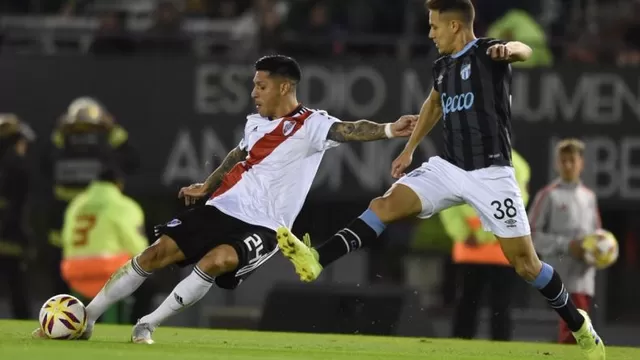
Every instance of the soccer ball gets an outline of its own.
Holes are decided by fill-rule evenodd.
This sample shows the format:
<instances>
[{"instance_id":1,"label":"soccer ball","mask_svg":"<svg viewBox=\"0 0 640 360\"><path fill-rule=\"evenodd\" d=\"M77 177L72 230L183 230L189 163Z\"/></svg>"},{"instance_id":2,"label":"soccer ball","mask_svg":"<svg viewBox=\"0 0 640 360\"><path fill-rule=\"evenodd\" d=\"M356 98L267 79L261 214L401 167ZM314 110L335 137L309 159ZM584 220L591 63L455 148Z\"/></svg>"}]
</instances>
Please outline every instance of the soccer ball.
<instances>
[{"instance_id":1,"label":"soccer ball","mask_svg":"<svg viewBox=\"0 0 640 360\"><path fill-rule=\"evenodd\" d=\"M619 248L617 240L611 232L603 229L596 230L596 232L585 237L582 243L582 246L585 251L585 258L588 263L594 266L598 269L604 269L612 265L617 261L619 254Z\"/></svg>"},{"instance_id":2,"label":"soccer ball","mask_svg":"<svg viewBox=\"0 0 640 360\"><path fill-rule=\"evenodd\" d=\"M52 297L45 302L42 307L39 314L39 320L41 328L44 333L48 338L53 339L68 340L75 339L81 335L86 328L87 318L85 307L81 301L71 295L61 294Z\"/></svg>"}]
</instances>

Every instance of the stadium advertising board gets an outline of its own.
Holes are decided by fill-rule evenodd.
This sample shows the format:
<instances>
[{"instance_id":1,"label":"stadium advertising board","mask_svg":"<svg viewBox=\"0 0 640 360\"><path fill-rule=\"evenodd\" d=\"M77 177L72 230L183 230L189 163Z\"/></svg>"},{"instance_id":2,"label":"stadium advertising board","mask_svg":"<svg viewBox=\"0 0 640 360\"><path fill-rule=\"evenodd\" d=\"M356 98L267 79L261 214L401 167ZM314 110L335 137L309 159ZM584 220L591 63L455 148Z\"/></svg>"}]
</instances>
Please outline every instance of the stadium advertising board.
<instances>
[{"instance_id":1,"label":"stadium advertising board","mask_svg":"<svg viewBox=\"0 0 640 360\"><path fill-rule=\"evenodd\" d=\"M144 167L128 182L134 190L150 192L174 191L179 185L203 179L239 141L245 115L253 110L250 94L253 72L250 64L238 64L219 61L198 61L191 59L154 59L132 58L116 59L52 57L3 57L0 61L0 111L17 113L32 124L42 139L46 139L55 121L73 98L85 95L94 96L103 102L129 131L133 143L140 151ZM603 205L628 206L640 198L640 84L638 74L630 70L600 69L553 68L541 70L519 70L514 72L513 85L514 145L529 161L533 169L531 189L536 191L553 177L553 147L558 138L568 136L581 137L588 143L586 183L596 189ZM430 69L425 62L404 64L391 62L357 63L329 63L303 63L304 79L299 88L299 96L308 107L325 109L345 120L369 119L382 122L395 120L401 114L417 112L431 87ZM311 196L369 197L380 194L394 181L389 175L390 163L403 147L403 139L337 147L328 152L313 187ZM436 153L440 143L439 131L436 127L433 137L422 144L415 164Z\"/></svg>"}]
</instances>

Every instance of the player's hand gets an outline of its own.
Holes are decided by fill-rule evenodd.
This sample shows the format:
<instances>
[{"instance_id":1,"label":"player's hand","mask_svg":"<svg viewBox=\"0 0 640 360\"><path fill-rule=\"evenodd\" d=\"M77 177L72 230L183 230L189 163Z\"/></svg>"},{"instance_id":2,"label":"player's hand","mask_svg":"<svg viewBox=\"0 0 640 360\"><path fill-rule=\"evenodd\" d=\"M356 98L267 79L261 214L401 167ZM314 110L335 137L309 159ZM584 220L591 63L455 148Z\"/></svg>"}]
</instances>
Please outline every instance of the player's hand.
<instances>
[{"instance_id":1,"label":"player's hand","mask_svg":"<svg viewBox=\"0 0 640 360\"><path fill-rule=\"evenodd\" d=\"M391 131L394 137L406 137L410 136L414 129L416 125L418 119L418 115L403 115L395 122L391 124Z\"/></svg>"},{"instance_id":2,"label":"player's hand","mask_svg":"<svg viewBox=\"0 0 640 360\"><path fill-rule=\"evenodd\" d=\"M185 204L187 206L195 204L199 199L207 195L208 191L205 185L201 183L197 183L191 185L187 187L184 187L180 189L178 197L180 198L184 198Z\"/></svg>"},{"instance_id":3,"label":"player's hand","mask_svg":"<svg viewBox=\"0 0 640 360\"><path fill-rule=\"evenodd\" d=\"M582 246L582 240L574 240L570 242L569 247L569 252L571 256L578 260L584 261L585 259L585 251L583 247Z\"/></svg>"},{"instance_id":4,"label":"player's hand","mask_svg":"<svg viewBox=\"0 0 640 360\"><path fill-rule=\"evenodd\" d=\"M405 175L404 170L411 164L412 160L412 156L413 154L405 150L393 161L392 165L391 174L394 178L398 179Z\"/></svg>"},{"instance_id":5,"label":"player's hand","mask_svg":"<svg viewBox=\"0 0 640 360\"><path fill-rule=\"evenodd\" d=\"M487 53L493 60L500 61L504 61L509 60L512 54L508 47L504 44L497 44L488 48Z\"/></svg>"}]
</instances>

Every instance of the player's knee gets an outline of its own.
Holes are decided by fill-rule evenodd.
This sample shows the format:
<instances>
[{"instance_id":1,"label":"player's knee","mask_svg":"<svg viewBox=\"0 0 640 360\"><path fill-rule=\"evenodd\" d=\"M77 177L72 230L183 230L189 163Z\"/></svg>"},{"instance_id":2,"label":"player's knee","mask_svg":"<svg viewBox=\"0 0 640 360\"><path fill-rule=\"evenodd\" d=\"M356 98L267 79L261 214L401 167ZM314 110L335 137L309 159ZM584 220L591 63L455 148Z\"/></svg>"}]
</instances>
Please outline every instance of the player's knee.
<instances>
[{"instance_id":1,"label":"player's knee","mask_svg":"<svg viewBox=\"0 0 640 360\"><path fill-rule=\"evenodd\" d=\"M389 198L379 197L374 199L370 202L369 207L378 217L383 223L390 223L397 219L396 212L394 209L393 200Z\"/></svg>"},{"instance_id":2,"label":"player's knee","mask_svg":"<svg viewBox=\"0 0 640 360\"><path fill-rule=\"evenodd\" d=\"M520 277L527 281L533 281L538 275L542 266L529 235L524 237L510 238L502 238L498 237L503 253Z\"/></svg>"},{"instance_id":3,"label":"player's knee","mask_svg":"<svg viewBox=\"0 0 640 360\"><path fill-rule=\"evenodd\" d=\"M515 270L520 277L527 281L531 281L535 280L539 273L541 268L541 264L537 257L523 256L516 256L512 262L512 264Z\"/></svg>"},{"instance_id":4,"label":"player's knee","mask_svg":"<svg viewBox=\"0 0 640 360\"><path fill-rule=\"evenodd\" d=\"M197 266L206 273L212 276L216 276L230 272L236 269L239 263L238 257L236 251L231 246L223 245L212 250L200 260Z\"/></svg>"},{"instance_id":5,"label":"player's knee","mask_svg":"<svg viewBox=\"0 0 640 360\"><path fill-rule=\"evenodd\" d=\"M183 254L172 239L166 236L162 236L161 238L142 252L137 258L138 265L145 271L152 272L163 268L174 263L184 259L184 255Z\"/></svg>"}]
</instances>

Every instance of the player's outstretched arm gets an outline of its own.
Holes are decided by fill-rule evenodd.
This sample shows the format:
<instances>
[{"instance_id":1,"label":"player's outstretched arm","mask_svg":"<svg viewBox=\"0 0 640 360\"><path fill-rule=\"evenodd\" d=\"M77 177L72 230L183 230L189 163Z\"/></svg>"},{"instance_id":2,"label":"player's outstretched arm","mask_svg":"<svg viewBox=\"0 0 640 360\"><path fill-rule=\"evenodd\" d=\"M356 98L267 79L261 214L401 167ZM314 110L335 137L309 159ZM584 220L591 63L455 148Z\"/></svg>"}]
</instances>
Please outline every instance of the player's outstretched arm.
<instances>
[{"instance_id":1,"label":"player's outstretched arm","mask_svg":"<svg viewBox=\"0 0 640 360\"><path fill-rule=\"evenodd\" d=\"M440 94L434 89L432 89L428 97L422 105L415 128L412 133L405 147L405 151L413 153L422 140L433 128L437 122L443 115L440 98Z\"/></svg>"},{"instance_id":2,"label":"player's outstretched arm","mask_svg":"<svg viewBox=\"0 0 640 360\"><path fill-rule=\"evenodd\" d=\"M528 60L531 56L533 51L529 46L521 42L515 41L507 42L506 46L509 51L511 55L509 58L510 61L524 61Z\"/></svg>"},{"instance_id":3,"label":"player's outstretched arm","mask_svg":"<svg viewBox=\"0 0 640 360\"><path fill-rule=\"evenodd\" d=\"M413 115L405 115L400 118L394 123L379 124L368 120L361 120L352 122L346 121L334 123L330 128L326 139L339 142L360 141L371 141L391 138L396 137L405 137L410 135L417 121L417 116Z\"/></svg>"},{"instance_id":4,"label":"player's outstretched arm","mask_svg":"<svg viewBox=\"0 0 640 360\"><path fill-rule=\"evenodd\" d=\"M531 57L533 50L527 45L521 42L516 41L512 41L505 44L497 44L490 47L487 51L488 55L493 59L497 61L518 62L526 61Z\"/></svg>"},{"instance_id":5,"label":"player's outstretched arm","mask_svg":"<svg viewBox=\"0 0 640 360\"><path fill-rule=\"evenodd\" d=\"M228 153L220 166L210 174L204 183L197 183L180 189L178 196L180 198L184 198L185 204L188 206L196 203L201 198L213 192L220 185L225 174L229 171L239 162L247 158L247 152L238 147L236 147Z\"/></svg>"},{"instance_id":6,"label":"player's outstretched arm","mask_svg":"<svg viewBox=\"0 0 640 360\"><path fill-rule=\"evenodd\" d=\"M394 178L399 178L404 176L404 170L411 164L413 153L421 141L431 130L442 116L442 110L439 93L434 89L432 89L431 93L422 106L417 123L402 153L393 161L391 173Z\"/></svg>"},{"instance_id":7,"label":"player's outstretched arm","mask_svg":"<svg viewBox=\"0 0 640 360\"><path fill-rule=\"evenodd\" d=\"M229 152L221 164L209 175L204 184L204 186L208 192L214 191L220 184L225 174L239 162L245 160L247 156L247 152L237 147Z\"/></svg>"}]
</instances>

